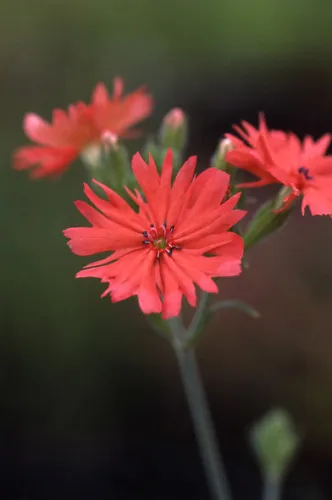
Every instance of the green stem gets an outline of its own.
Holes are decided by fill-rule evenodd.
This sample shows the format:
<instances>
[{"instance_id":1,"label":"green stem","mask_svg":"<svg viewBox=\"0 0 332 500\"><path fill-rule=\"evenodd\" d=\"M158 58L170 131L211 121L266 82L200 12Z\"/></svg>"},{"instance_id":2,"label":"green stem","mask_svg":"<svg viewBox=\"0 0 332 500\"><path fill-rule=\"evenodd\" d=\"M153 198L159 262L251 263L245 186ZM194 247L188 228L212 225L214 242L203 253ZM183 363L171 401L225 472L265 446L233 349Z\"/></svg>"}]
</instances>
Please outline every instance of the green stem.
<instances>
[{"instance_id":1,"label":"green stem","mask_svg":"<svg viewBox=\"0 0 332 500\"><path fill-rule=\"evenodd\" d=\"M168 322L175 338L174 347L179 365L184 389L190 410L194 428L208 483L213 500L229 500L231 499L228 483L217 444L217 440L206 398L204 389L193 350L186 350L181 347L181 338L184 332L184 327L173 319Z\"/></svg>"},{"instance_id":2,"label":"green stem","mask_svg":"<svg viewBox=\"0 0 332 500\"><path fill-rule=\"evenodd\" d=\"M280 500L281 498L281 485L280 481L271 479L272 478L266 478L264 483L263 494L263 500Z\"/></svg>"}]
</instances>

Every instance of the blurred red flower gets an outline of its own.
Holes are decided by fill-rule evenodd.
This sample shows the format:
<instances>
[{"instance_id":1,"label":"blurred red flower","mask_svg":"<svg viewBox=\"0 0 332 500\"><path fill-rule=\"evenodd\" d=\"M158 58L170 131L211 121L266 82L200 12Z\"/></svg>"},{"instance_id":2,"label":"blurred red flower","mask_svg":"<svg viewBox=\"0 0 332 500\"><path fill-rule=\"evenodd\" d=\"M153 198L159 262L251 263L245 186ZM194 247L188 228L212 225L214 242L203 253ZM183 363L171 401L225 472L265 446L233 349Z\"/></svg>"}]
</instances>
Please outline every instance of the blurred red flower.
<instances>
[{"instance_id":1,"label":"blurred red flower","mask_svg":"<svg viewBox=\"0 0 332 500\"><path fill-rule=\"evenodd\" d=\"M98 182L93 181L103 189L108 199L101 199L85 184L84 192L97 209L82 201L77 201L76 206L90 223L91 227L70 228L64 231L71 249L76 255L90 255L100 252L113 252L109 257L88 265L76 277L96 277L109 284L103 296L110 294L112 302L116 302L137 295L141 310L147 314L161 312L164 318L180 315L183 294L191 306L196 306L195 284L208 293L217 293L218 289L212 277L240 275L243 250L243 238L227 230L238 222L247 212L240 210L233 210L239 198L239 193L221 204L229 183L229 174L210 167L195 178L196 157L189 158L180 169L172 186L172 153L170 149L165 158L160 176L151 155L147 164L138 153L133 157L132 164L133 172L143 192L143 196L136 190L134 194L127 189L128 194L138 207L138 212L134 211L118 194Z\"/></svg>"},{"instance_id":2,"label":"blurred red flower","mask_svg":"<svg viewBox=\"0 0 332 500\"><path fill-rule=\"evenodd\" d=\"M285 195L284 203L281 209L287 208L298 196L302 195L302 214L308 205L312 215L332 215L332 156L324 156L331 141L331 134L325 134L316 143L310 136L306 136L302 144L294 133L287 133L277 130L269 130L265 123L264 116L260 115L258 130L246 121L241 122L243 129L237 126L233 126L242 139L230 134L225 135L234 143L234 149L228 152L226 158L227 162L236 167L242 168L259 177L259 181L242 184L239 187L259 187L273 183L280 183L289 188L288 194Z\"/></svg>"},{"instance_id":3,"label":"blurred red flower","mask_svg":"<svg viewBox=\"0 0 332 500\"><path fill-rule=\"evenodd\" d=\"M69 106L68 112L56 108L53 112L53 118L51 123L46 122L36 114L29 113L25 116L23 125L26 135L37 144L21 147L14 154L14 168L20 170L32 168L31 176L35 178L62 173L80 154L92 147L98 146L109 137L117 136L127 138L135 135L135 131L129 129L134 125L148 116L152 112L153 102L151 97L143 87L126 96L123 96L123 81L118 77L114 81L114 94L110 97L104 84L98 83L92 95L91 104L87 105L81 102Z\"/></svg>"}]
</instances>

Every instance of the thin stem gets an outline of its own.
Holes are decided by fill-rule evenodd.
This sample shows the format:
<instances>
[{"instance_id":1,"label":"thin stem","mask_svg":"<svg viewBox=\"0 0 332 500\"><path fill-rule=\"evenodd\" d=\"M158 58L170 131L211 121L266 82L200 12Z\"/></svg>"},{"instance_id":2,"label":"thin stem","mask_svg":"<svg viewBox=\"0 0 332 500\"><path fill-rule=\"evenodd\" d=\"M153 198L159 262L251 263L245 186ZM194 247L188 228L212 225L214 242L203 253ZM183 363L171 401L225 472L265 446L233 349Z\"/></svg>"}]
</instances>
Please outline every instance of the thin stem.
<instances>
[{"instance_id":1,"label":"thin stem","mask_svg":"<svg viewBox=\"0 0 332 500\"><path fill-rule=\"evenodd\" d=\"M281 500L281 485L280 481L271 479L272 478L266 478L264 483L263 494L263 500Z\"/></svg>"},{"instance_id":2,"label":"thin stem","mask_svg":"<svg viewBox=\"0 0 332 500\"><path fill-rule=\"evenodd\" d=\"M213 500L229 500L231 499L228 483L217 444L217 440L207 403L205 393L193 350L185 350L181 348L181 345L178 341L174 346L180 369L184 389L190 410L194 428L208 483ZM170 320L170 326L175 337L184 332L175 331L177 324Z\"/></svg>"},{"instance_id":3,"label":"thin stem","mask_svg":"<svg viewBox=\"0 0 332 500\"><path fill-rule=\"evenodd\" d=\"M196 310L189 327L188 331L188 335L189 339L193 338L198 331L199 331L199 327L203 316L207 307L210 296L207 292L202 292L200 298L197 309Z\"/></svg>"}]
</instances>

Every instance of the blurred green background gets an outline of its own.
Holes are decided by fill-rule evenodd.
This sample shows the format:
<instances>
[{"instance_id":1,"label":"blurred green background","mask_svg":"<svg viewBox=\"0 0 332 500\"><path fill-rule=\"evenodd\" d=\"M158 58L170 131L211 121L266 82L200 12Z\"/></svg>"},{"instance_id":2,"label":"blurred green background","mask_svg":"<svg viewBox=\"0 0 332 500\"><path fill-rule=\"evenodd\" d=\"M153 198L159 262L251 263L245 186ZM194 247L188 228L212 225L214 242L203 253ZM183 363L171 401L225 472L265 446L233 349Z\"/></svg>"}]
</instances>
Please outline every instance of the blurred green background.
<instances>
[{"instance_id":1,"label":"blurred green background","mask_svg":"<svg viewBox=\"0 0 332 500\"><path fill-rule=\"evenodd\" d=\"M81 221L72 203L81 196L84 167L75 164L60 180L35 182L11 169L11 153L26 141L22 129L23 114L31 110L49 119L53 108L88 99L97 80L111 85L114 76L122 75L129 91L146 82L157 102L154 115L145 125L145 131L154 131L171 106L183 106L190 116L191 132L188 153L198 154L204 169L220 137L242 118L255 123L258 111L266 110L269 125L317 136L332 129L332 3L322 0L251 0L186 0L0 0L1 179L0 183L1 257L1 403L0 480L1 498L26 500L81 499L206 499L207 493L174 358L169 346L149 329L134 300L111 306L109 299L99 299L104 287L95 280L74 280L75 273L86 262L69 252L61 231ZM285 499L332 499L331 467L332 463L332 222L326 218L303 217L297 213L283 231L248 254L249 266L239 278L222 282L220 297L245 299L261 312L263 318L256 321L231 311L218 314L199 346L198 355L236 499L258 499L260 487L259 473L247 445L247 426L271 406L283 405L292 413L305 437L304 447L293 468L287 484ZM260 202L269 192L255 192Z\"/></svg>"}]
</instances>

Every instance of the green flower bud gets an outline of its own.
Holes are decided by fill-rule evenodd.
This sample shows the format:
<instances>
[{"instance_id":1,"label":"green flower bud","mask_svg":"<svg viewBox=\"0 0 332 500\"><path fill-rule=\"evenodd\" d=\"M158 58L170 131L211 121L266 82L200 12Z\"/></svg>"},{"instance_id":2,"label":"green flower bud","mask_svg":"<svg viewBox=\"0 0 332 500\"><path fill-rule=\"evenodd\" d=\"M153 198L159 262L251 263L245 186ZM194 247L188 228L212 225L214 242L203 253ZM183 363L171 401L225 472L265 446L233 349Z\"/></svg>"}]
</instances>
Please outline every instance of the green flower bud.
<instances>
[{"instance_id":1,"label":"green flower bud","mask_svg":"<svg viewBox=\"0 0 332 500\"><path fill-rule=\"evenodd\" d=\"M130 182L131 176L128 153L126 149L119 141L117 136L109 132L105 132L102 137L102 142L85 148L81 156L92 177L107 185L118 192L122 192L124 185Z\"/></svg>"},{"instance_id":2,"label":"green flower bud","mask_svg":"<svg viewBox=\"0 0 332 500\"><path fill-rule=\"evenodd\" d=\"M285 206L284 209L280 210L280 195L283 200L284 194L280 194L280 192L274 200L270 200L263 204L254 215L244 235L245 248L247 249L265 238L279 229L285 224L294 207L293 205Z\"/></svg>"},{"instance_id":3,"label":"green flower bud","mask_svg":"<svg viewBox=\"0 0 332 500\"><path fill-rule=\"evenodd\" d=\"M166 150L171 147L174 151L176 151L181 157L187 142L188 132L188 121L186 116L183 110L179 108L173 108L163 119L160 131L160 142L162 149Z\"/></svg>"},{"instance_id":4,"label":"green flower bud","mask_svg":"<svg viewBox=\"0 0 332 500\"><path fill-rule=\"evenodd\" d=\"M250 434L252 446L258 459L261 470L264 478L272 482L280 482L285 475L296 452L300 443L300 439L294 428L291 418L285 410L281 409L274 409L268 413L258 422L252 428Z\"/></svg>"},{"instance_id":5,"label":"green flower bud","mask_svg":"<svg viewBox=\"0 0 332 500\"><path fill-rule=\"evenodd\" d=\"M220 141L217 149L212 159L212 163L214 167L225 172L230 173L234 170L235 170L231 165L227 163L225 159L227 152L228 152L234 149L234 146L230 139L225 138Z\"/></svg>"}]
</instances>

